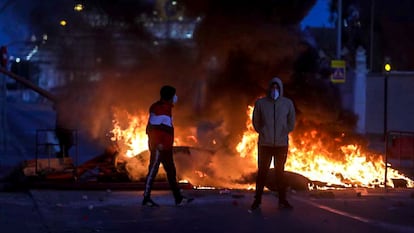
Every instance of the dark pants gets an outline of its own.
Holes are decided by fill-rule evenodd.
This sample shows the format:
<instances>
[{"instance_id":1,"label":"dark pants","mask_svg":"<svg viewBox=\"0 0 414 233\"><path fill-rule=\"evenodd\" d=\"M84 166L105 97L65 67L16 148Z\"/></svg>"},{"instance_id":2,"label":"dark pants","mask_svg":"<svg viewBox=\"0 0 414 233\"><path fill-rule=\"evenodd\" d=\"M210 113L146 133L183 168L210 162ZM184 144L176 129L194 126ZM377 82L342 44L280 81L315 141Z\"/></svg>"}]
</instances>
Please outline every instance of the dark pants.
<instances>
[{"instance_id":1,"label":"dark pants","mask_svg":"<svg viewBox=\"0 0 414 233\"><path fill-rule=\"evenodd\" d=\"M269 178L276 179L277 186L279 198L279 202L282 202L286 200L286 182L284 178L284 169L287 157L288 148L287 146L277 147L259 146L258 151L258 172L256 180L256 185L255 202L261 203L262 196L265 184L268 174L272 158L274 158L274 169L275 173Z\"/></svg>"},{"instance_id":2,"label":"dark pants","mask_svg":"<svg viewBox=\"0 0 414 233\"><path fill-rule=\"evenodd\" d=\"M57 157L69 157L69 151L74 144L74 141L73 130L68 129L59 127L56 127L55 132L57 138L59 142L60 151L58 152Z\"/></svg>"},{"instance_id":3,"label":"dark pants","mask_svg":"<svg viewBox=\"0 0 414 233\"><path fill-rule=\"evenodd\" d=\"M161 151L155 150L151 150L149 167L148 168L148 173L146 178L144 194L144 197L150 197L153 183L158 171L161 162L164 168L167 175L167 179L171 190L174 196L175 200L179 200L181 197L180 189L176 180L176 170L175 165L173 159L173 150L165 150Z\"/></svg>"}]
</instances>

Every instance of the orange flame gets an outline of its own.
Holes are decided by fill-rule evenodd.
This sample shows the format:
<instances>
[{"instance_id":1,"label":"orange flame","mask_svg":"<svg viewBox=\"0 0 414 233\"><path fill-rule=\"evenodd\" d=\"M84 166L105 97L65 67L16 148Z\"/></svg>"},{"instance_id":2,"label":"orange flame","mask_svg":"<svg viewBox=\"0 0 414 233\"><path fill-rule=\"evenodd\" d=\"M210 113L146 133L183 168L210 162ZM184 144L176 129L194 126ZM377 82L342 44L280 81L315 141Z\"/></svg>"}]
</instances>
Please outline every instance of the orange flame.
<instances>
[{"instance_id":1,"label":"orange flame","mask_svg":"<svg viewBox=\"0 0 414 233\"><path fill-rule=\"evenodd\" d=\"M289 137L290 142L288 158L286 164L286 170L300 174L312 180L332 185L339 185L343 187L383 187L385 176L385 163L382 155L365 151L359 146L354 144L346 145L341 145L341 138L332 139L331 142L321 142L321 131L311 130L300 135L294 131ZM239 155L231 157L232 161L224 161L224 156L216 156L209 160L204 160L205 156L194 156L193 160L201 160L195 165L216 169L215 174L219 174L220 178L210 176L201 168L194 168L193 175L206 180L215 181L231 177L229 166L245 166L233 170L233 174L240 175L239 171L246 172L251 171L257 164L257 134L252 125L251 118L253 110L252 106L248 105L246 127L241 140L235 148ZM123 156L125 160L129 160L148 150L147 137L145 130L148 117L146 113L141 112L136 115L116 110L114 116L111 140L117 142L119 149L119 155ZM145 174L146 162L139 158L131 162L127 167L131 173L138 170L132 177L136 179ZM408 187L414 187L414 182L410 179L392 168L387 169L387 185L393 186L392 179L406 179ZM182 141L196 146L199 140L193 135L177 136L174 144L180 145ZM225 184L232 187L227 188L239 187L241 186L230 181ZM190 176L181 178L193 181ZM243 187L253 187L252 184L247 184ZM187 130L190 134L194 134L194 130ZM212 164L224 164L221 166L212 166ZM327 143L333 144L327 147Z\"/></svg>"},{"instance_id":2,"label":"orange flame","mask_svg":"<svg viewBox=\"0 0 414 233\"><path fill-rule=\"evenodd\" d=\"M241 157L245 157L247 156L257 161L257 135L254 129L251 121L251 117L253 112L253 108L252 106L248 106L247 115L249 116L247 121L246 124L246 130L243 135L241 142L239 142L236 148L236 149L240 154Z\"/></svg>"},{"instance_id":3,"label":"orange flame","mask_svg":"<svg viewBox=\"0 0 414 233\"><path fill-rule=\"evenodd\" d=\"M302 135L292 134L288 137L290 142L289 149L289 153L285 168L286 170L298 173L310 179L310 180L323 182L329 185L339 185L347 187L379 187L384 186L385 172L385 163L381 155L368 152L363 152L361 147L357 145L339 145L336 151L328 151L325 149L328 142L321 143L318 130L313 130ZM246 123L247 129L243 135L242 141L238 144L237 149L241 156L250 156L255 159L257 155L257 135L252 126L251 118L253 111L253 107L249 106L247 111L248 119ZM413 181L396 170L388 167L387 181L387 185L393 186L392 179L406 179L408 187L414 187ZM332 143L341 143L341 138L335 138Z\"/></svg>"},{"instance_id":4,"label":"orange flame","mask_svg":"<svg viewBox=\"0 0 414 233\"><path fill-rule=\"evenodd\" d=\"M112 135L111 140L117 142L120 149L119 154L127 156L125 157L130 158L148 149L146 130L146 124L148 119L145 113L141 113L136 116L134 116L127 112L123 112L115 110L113 123L113 127L114 127L111 131ZM122 125L120 119L123 119L124 116L127 120L127 125Z\"/></svg>"}]
</instances>

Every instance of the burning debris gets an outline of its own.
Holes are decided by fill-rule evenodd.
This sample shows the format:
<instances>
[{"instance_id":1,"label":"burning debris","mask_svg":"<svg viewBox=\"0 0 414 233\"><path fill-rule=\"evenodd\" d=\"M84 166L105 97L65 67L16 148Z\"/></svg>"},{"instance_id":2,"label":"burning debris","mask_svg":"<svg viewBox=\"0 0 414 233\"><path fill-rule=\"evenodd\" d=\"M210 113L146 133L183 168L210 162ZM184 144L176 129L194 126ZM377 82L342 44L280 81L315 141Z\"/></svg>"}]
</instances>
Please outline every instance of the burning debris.
<instances>
[{"instance_id":1,"label":"burning debris","mask_svg":"<svg viewBox=\"0 0 414 233\"><path fill-rule=\"evenodd\" d=\"M290 183L297 189L303 190L306 185L308 189L340 188L355 187L384 187L385 165L382 155L373 153L363 148L362 140L359 145L356 140L350 140L347 135L341 134L336 137L324 132L314 129L312 130L298 130L289 137L291 143L286 168ZM196 136L191 134L192 130L182 131L189 133L185 135L179 135L176 140L175 155L178 174L181 179L190 181L194 186L207 187L244 188L249 189L254 187L256 167L257 150L256 133L252 127L250 117L247 117L246 129L237 147L214 150L200 148ZM120 145L120 156L126 158L126 166L128 171L134 179L140 179L145 175L147 160L149 156L144 153L147 149L145 130L146 120L144 114L137 116L129 116L125 118L128 122L123 122L123 128L120 127L121 119L114 119L113 139ZM387 185L401 187L401 184L395 186L393 180L404 180L407 187L414 187L413 181L396 170L388 167L388 176ZM270 190L274 186L276 181L269 180L267 186ZM246 115L251 116L253 107L249 106ZM178 143L192 143L186 147L178 146ZM134 163L127 158L135 157ZM141 161L138 165L135 161Z\"/></svg>"},{"instance_id":2,"label":"burning debris","mask_svg":"<svg viewBox=\"0 0 414 233\"><path fill-rule=\"evenodd\" d=\"M365 149L362 142L358 143L355 139L349 139L346 134L335 135L314 129L312 130L298 130L290 135L290 149L286 166L286 174L288 186L292 189L302 191L311 189L352 188L363 187L367 188L384 187L385 165L382 155L373 153ZM257 136L252 127L250 117L247 117L246 128L236 148L204 148L199 146L209 144L199 142L194 130L181 131L189 134L181 134L177 136L173 150L176 163L178 177L181 181L181 187L241 189L254 189L257 161ZM112 146L108 147L103 154L95 157L76 167L71 163L62 164L57 167L46 160L39 162L41 177L50 180L67 181L77 179L85 181L92 179L96 181L115 182L138 182L143 183L147 170L149 155L145 130L147 120L144 113L137 116L125 113L115 114L111 134ZM414 187L413 181L396 170L388 167L388 176L387 185L395 188ZM39 178L39 174L29 174L34 168L33 161L22 168L27 176ZM265 186L271 190L276 190L276 180L268 179ZM162 182L166 180L165 172L161 168L156 180ZM252 109L250 105L245 113L251 117ZM269 174L275 171L271 167ZM178 146L182 144L188 144L188 146ZM52 168L44 164L52 164ZM122 115L122 119L115 117ZM56 158L56 162L63 160ZM211 141L216 139L208 137Z\"/></svg>"}]
</instances>

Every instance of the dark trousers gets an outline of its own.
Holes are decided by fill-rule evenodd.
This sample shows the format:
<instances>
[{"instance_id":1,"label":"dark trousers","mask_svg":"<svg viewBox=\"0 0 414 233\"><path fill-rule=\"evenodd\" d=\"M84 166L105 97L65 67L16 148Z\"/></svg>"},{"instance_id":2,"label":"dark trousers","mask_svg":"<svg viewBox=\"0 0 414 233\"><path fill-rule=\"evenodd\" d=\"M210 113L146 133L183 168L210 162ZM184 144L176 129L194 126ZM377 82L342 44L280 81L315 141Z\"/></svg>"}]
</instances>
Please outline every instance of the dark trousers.
<instances>
[{"instance_id":1,"label":"dark trousers","mask_svg":"<svg viewBox=\"0 0 414 233\"><path fill-rule=\"evenodd\" d=\"M178 184L176 180L176 170L173 158L173 150L165 150L161 151L155 150L150 150L150 161L148 169L148 173L146 179L144 193L144 197L150 197L153 183L158 171L161 162L164 168L167 175L167 179L171 190L174 196L175 200L179 200L181 196L180 190Z\"/></svg>"},{"instance_id":2,"label":"dark trousers","mask_svg":"<svg viewBox=\"0 0 414 233\"><path fill-rule=\"evenodd\" d=\"M287 157L288 146L277 147L259 146L258 151L258 171L256 181L256 185L255 202L261 203L262 196L264 188L269 171L270 165L272 158L274 158L274 169L275 173L270 175L269 179L276 179L279 198L279 202L282 202L286 200L286 182L284 178L284 169Z\"/></svg>"},{"instance_id":3,"label":"dark trousers","mask_svg":"<svg viewBox=\"0 0 414 233\"><path fill-rule=\"evenodd\" d=\"M58 152L57 157L69 157L69 151L74 144L74 139L73 130L60 127L56 127L55 132L57 138L59 142L60 151Z\"/></svg>"}]
</instances>

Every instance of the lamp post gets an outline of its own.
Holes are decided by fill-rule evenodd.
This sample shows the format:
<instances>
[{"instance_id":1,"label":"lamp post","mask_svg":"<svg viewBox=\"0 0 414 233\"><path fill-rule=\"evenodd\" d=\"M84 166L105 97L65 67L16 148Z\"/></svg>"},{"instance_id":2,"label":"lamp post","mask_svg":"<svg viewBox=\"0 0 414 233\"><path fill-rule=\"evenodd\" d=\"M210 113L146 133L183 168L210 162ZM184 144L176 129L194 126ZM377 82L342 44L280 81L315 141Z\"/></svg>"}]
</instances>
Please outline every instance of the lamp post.
<instances>
[{"instance_id":1,"label":"lamp post","mask_svg":"<svg viewBox=\"0 0 414 233\"><path fill-rule=\"evenodd\" d=\"M387 115L388 95L388 80L391 69L391 65L390 58L388 57L386 57L384 61L385 61L384 64L384 123L383 130L384 140L386 140L387 132Z\"/></svg>"},{"instance_id":2,"label":"lamp post","mask_svg":"<svg viewBox=\"0 0 414 233\"><path fill-rule=\"evenodd\" d=\"M385 168L384 187L386 190L387 186L387 179L388 159L388 150L387 131L387 114L388 94L388 81L389 75L392 69L390 59L389 57L385 57L384 62L384 111L384 127L383 132L385 147Z\"/></svg>"}]
</instances>

